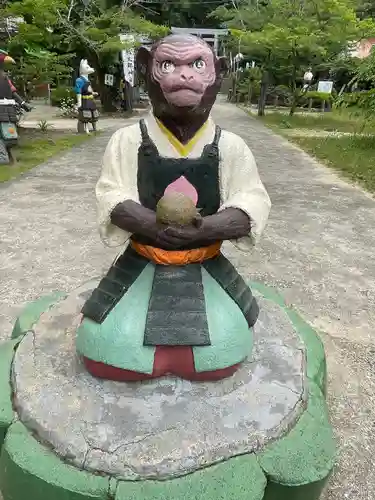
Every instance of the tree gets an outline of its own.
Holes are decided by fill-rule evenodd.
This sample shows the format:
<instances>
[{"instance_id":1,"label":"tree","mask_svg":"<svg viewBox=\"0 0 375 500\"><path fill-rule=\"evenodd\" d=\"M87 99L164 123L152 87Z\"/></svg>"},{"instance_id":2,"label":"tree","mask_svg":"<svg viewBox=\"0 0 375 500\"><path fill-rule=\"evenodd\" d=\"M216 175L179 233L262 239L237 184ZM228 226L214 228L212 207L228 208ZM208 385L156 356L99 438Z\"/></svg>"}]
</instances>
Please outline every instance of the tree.
<instances>
[{"instance_id":1,"label":"tree","mask_svg":"<svg viewBox=\"0 0 375 500\"><path fill-rule=\"evenodd\" d=\"M72 55L60 53L53 48L60 45L60 39L54 32L52 28L55 22L57 9L64 4L60 1L53 0L49 1L41 0L37 2L30 0L25 0L21 2L4 2L0 11L0 18L5 19L19 18L22 22L15 24L16 28L8 36L4 41L5 47L15 59L17 64L12 70L12 76L18 87L26 93L26 85L28 81L37 85L41 83L50 84L60 80L65 81L70 77L72 70L71 63Z\"/></svg>"},{"instance_id":2,"label":"tree","mask_svg":"<svg viewBox=\"0 0 375 500\"><path fill-rule=\"evenodd\" d=\"M44 53L46 62L56 59L54 80L63 73L61 67L65 63L67 70L72 71L68 63L77 66L80 59L86 57L95 68L98 79L100 96L104 109L109 111L113 110L111 89L104 84L104 75L118 65L120 51L126 47L120 40L119 35L125 32L147 35L151 38L159 37L167 32L167 28L154 24L132 10L132 4L118 0L25 0L7 2L3 12L8 16L21 16L25 21L20 25L18 33L10 38L7 44L12 53L22 61L23 69L30 68L35 61L35 54ZM51 64L49 72L53 72Z\"/></svg>"},{"instance_id":3,"label":"tree","mask_svg":"<svg viewBox=\"0 0 375 500\"><path fill-rule=\"evenodd\" d=\"M142 14L155 24L162 24L168 26L199 28L208 27L220 27L219 23L214 23L212 18L208 16L213 10L223 4L223 0L209 0L205 1L197 0L148 0L143 2L141 1L134 4L134 9L138 14Z\"/></svg>"},{"instance_id":4,"label":"tree","mask_svg":"<svg viewBox=\"0 0 375 500\"><path fill-rule=\"evenodd\" d=\"M123 4L110 7L105 1L92 2L86 7L80 3L74 6L70 17L59 11L58 16L60 24L66 35L67 48L81 57L85 57L92 63L96 70L99 84L99 91L104 109L108 111L113 110L113 96L110 88L104 84L105 73L113 71L114 66L119 63L119 52L126 47L120 40L119 35L125 33L144 34L152 39L157 38L168 32L167 28L154 24L134 12L130 7Z\"/></svg>"},{"instance_id":5,"label":"tree","mask_svg":"<svg viewBox=\"0 0 375 500\"><path fill-rule=\"evenodd\" d=\"M69 82L73 69L70 65L71 61L71 55L60 55L50 51L41 50L33 51L26 49L25 56L22 56L18 62L17 69L14 80L18 88L23 89L23 93L26 95L29 81L32 85L45 84L51 85L55 83L59 84Z\"/></svg>"},{"instance_id":6,"label":"tree","mask_svg":"<svg viewBox=\"0 0 375 500\"><path fill-rule=\"evenodd\" d=\"M350 0L270 0L262 2L251 0L246 5L242 5L237 9L220 8L214 15L224 17L232 30L235 45L241 48L241 52L247 54L260 64L263 71L263 88L258 113L263 115L266 90L270 78L279 79L281 74L289 86L294 96L291 113L295 110L299 93L298 85L305 70L310 66L317 67L323 64L327 65L341 54L347 50L349 42L361 38L373 29L372 23L359 20Z\"/></svg>"},{"instance_id":7,"label":"tree","mask_svg":"<svg viewBox=\"0 0 375 500\"><path fill-rule=\"evenodd\" d=\"M366 18L371 18L375 17L375 1L373 0L372 1L366 0L360 0L358 3L357 9L357 13L359 17L363 19Z\"/></svg>"}]
</instances>

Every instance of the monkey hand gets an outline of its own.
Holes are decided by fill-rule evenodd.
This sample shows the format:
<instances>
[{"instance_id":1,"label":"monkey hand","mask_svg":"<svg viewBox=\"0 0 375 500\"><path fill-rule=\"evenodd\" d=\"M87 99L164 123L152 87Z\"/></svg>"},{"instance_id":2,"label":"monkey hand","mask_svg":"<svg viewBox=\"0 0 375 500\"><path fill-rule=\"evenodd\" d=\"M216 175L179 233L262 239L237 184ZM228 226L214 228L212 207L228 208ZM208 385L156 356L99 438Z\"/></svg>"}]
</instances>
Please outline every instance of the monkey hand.
<instances>
[{"instance_id":1,"label":"monkey hand","mask_svg":"<svg viewBox=\"0 0 375 500\"><path fill-rule=\"evenodd\" d=\"M201 241L205 241L205 232L203 228L203 219L198 213L191 224L182 226L180 225L171 225L163 229L163 231L159 233L159 239L163 246L168 246L172 249L178 249L184 246L194 244Z\"/></svg>"},{"instance_id":2,"label":"monkey hand","mask_svg":"<svg viewBox=\"0 0 375 500\"><path fill-rule=\"evenodd\" d=\"M118 227L133 234L144 236L150 239L154 242L154 245L167 250L173 250L178 248L173 244L173 240L166 237L165 232L167 226L157 221L156 213L138 203L131 200L126 200L118 204L113 210L111 214L111 222Z\"/></svg>"},{"instance_id":3,"label":"monkey hand","mask_svg":"<svg viewBox=\"0 0 375 500\"><path fill-rule=\"evenodd\" d=\"M221 241L236 239L250 234L251 228L250 218L242 210L234 208L228 208L214 215L202 218L198 215L193 224L186 226L171 226L165 229L161 237L166 244L173 245L176 249L188 245L206 246L216 242Z\"/></svg>"}]
</instances>

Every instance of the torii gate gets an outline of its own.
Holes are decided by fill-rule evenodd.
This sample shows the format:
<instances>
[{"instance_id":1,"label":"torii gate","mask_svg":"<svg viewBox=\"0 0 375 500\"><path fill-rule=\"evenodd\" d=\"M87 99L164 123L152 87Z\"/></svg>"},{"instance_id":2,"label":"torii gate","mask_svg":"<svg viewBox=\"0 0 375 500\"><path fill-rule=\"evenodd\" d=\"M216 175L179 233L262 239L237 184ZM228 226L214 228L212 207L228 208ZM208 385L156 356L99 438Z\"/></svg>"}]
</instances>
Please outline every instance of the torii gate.
<instances>
[{"instance_id":1,"label":"torii gate","mask_svg":"<svg viewBox=\"0 0 375 500\"><path fill-rule=\"evenodd\" d=\"M213 46L215 55L218 55L219 49L219 41L220 37L224 37L228 34L228 30L224 29L197 28L182 28L172 27L171 30L172 33L189 34L201 37L208 43Z\"/></svg>"}]
</instances>

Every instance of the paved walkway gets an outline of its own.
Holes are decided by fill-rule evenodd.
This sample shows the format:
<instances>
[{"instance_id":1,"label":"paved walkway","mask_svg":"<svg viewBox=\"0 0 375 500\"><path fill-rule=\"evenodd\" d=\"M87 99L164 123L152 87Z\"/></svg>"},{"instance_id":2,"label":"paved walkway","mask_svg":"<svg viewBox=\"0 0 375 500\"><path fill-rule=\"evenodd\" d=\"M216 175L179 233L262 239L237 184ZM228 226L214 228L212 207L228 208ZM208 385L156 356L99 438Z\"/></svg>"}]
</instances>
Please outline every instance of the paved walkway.
<instances>
[{"instance_id":1,"label":"paved walkway","mask_svg":"<svg viewBox=\"0 0 375 500\"><path fill-rule=\"evenodd\" d=\"M48 128L52 130L59 131L66 131L77 132L77 120L73 119L63 118L56 118L47 120ZM101 118L98 127L101 131L120 127L119 126L119 122L124 121L119 118ZM22 128L31 129L38 129L41 123L41 120L24 120L21 124Z\"/></svg>"},{"instance_id":2,"label":"paved walkway","mask_svg":"<svg viewBox=\"0 0 375 500\"><path fill-rule=\"evenodd\" d=\"M30 112L23 115L21 122L21 126L24 128L34 128L38 129L41 122L46 121L50 129L54 130L69 131L77 131L77 120L63 117L58 107L52 107L43 101L34 101L30 104L34 107ZM112 129L121 126L118 122L123 120L121 118L101 117L99 124L100 130ZM135 112L142 112L140 111L135 110Z\"/></svg>"},{"instance_id":3,"label":"paved walkway","mask_svg":"<svg viewBox=\"0 0 375 500\"><path fill-rule=\"evenodd\" d=\"M228 246L231 257L244 275L277 287L311 324L322 330L329 361L329 401L333 422L340 440L341 456L339 467L326 495L325 500L369 500L375 498L375 480L373 462L375 454L374 424L375 416L375 332L375 201L360 190L347 184L303 153L269 131L236 107L221 102L214 110L215 118L223 127L239 134L248 142L256 157L262 177L273 201L273 208L268 228L260 245L251 256L243 256ZM54 289L70 290L84 280L101 273L109 267L115 253L100 244L96 229L93 187L99 173L101 155L109 136L109 132L75 150L38 168L21 180L0 187L0 273L0 336L8 336L13 320L23 303Z\"/></svg>"}]
</instances>

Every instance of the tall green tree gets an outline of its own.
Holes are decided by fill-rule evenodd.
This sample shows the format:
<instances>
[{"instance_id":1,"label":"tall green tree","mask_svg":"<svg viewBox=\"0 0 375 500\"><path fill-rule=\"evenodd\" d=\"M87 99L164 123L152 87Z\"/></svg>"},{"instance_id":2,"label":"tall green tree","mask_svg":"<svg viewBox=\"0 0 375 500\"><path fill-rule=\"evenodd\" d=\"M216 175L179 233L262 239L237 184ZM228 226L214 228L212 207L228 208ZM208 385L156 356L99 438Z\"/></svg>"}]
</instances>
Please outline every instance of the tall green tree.
<instances>
[{"instance_id":1,"label":"tall green tree","mask_svg":"<svg viewBox=\"0 0 375 500\"><path fill-rule=\"evenodd\" d=\"M118 64L120 51L127 47L121 41L119 35L125 33L143 34L152 38L158 37L169 31L165 27L150 22L145 17L134 11L131 4L118 0L24 0L6 2L2 10L3 15L21 17L25 21L20 24L18 32L7 41L7 47L21 63L23 70L33 67L36 55L44 55L44 63L49 64L45 71L45 79L50 80L54 61L56 77L62 71L61 65L65 64L68 74L72 70L71 66L77 66L80 58L87 58L95 68L99 84L99 91L103 106L107 110L113 110L111 89L104 84L104 74L112 70L114 65Z\"/></svg>"},{"instance_id":2,"label":"tall green tree","mask_svg":"<svg viewBox=\"0 0 375 500\"><path fill-rule=\"evenodd\" d=\"M105 73L113 71L114 67L119 60L119 52L126 47L120 40L119 35L125 33L142 34L154 39L166 34L168 29L163 26L155 24L133 11L132 8L121 2L114 5L115 1L103 0L91 1L87 6L76 0L69 17L59 11L58 18L61 28L66 34L65 41L68 51L72 51L78 56L87 58L96 69L99 83L99 91L105 110L112 110L112 96L111 89L104 84Z\"/></svg>"},{"instance_id":3,"label":"tall green tree","mask_svg":"<svg viewBox=\"0 0 375 500\"><path fill-rule=\"evenodd\" d=\"M299 92L297 86L308 66L317 67L324 64L329 66L330 62L346 51L349 43L366 35L374 28L372 22L359 20L351 0L265 0L261 2L256 0L250 0L240 4L239 8L220 8L213 14L224 19L232 29L233 42L238 50L248 55L260 64L263 71L263 98L270 78L283 77L290 87L295 97L291 112L293 113ZM264 114L264 98L260 100L259 115Z\"/></svg>"},{"instance_id":4,"label":"tall green tree","mask_svg":"<svg viewBox=\"0 0 375 500\"><path fill-rule=\"evenodd\" d=\"M357 8L356 9L359 17L362 18L374 18L375 16L375 1L373 0L359 0L357 4Z\"/></svg>"},{"instance_id":5,"label":"tall green tree","mask_svg":"<svg viewBox=\"0 0 375 500\"><path fill-rule=\"evenodd\" d=\"M231 1L221 0L208 0L204 1L200 0L147 0L143 2L141 1L135 3L134 9L137 13L145 15L148 19L157 24L162 24L171 27L208 28L220 28L222 22L210 18L209 14L221 5L231 5Z\"/></svg>"}]
</instances>

